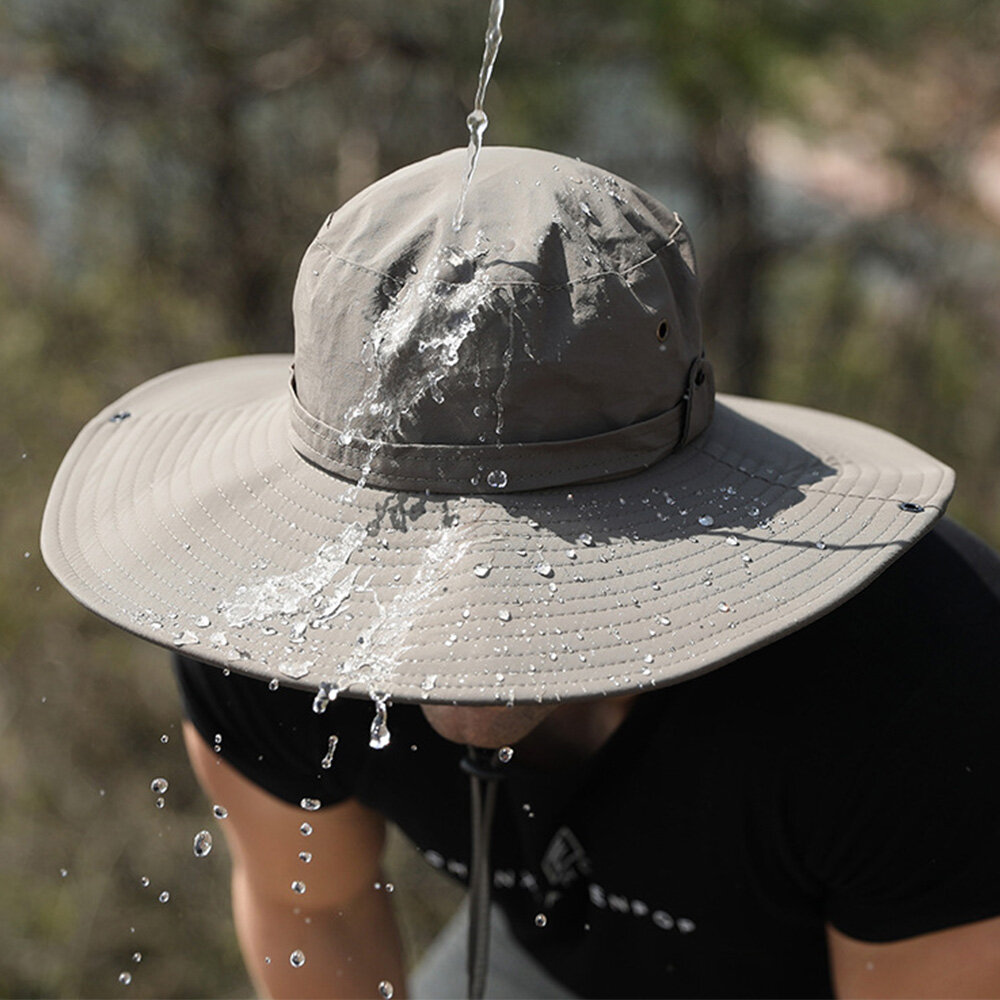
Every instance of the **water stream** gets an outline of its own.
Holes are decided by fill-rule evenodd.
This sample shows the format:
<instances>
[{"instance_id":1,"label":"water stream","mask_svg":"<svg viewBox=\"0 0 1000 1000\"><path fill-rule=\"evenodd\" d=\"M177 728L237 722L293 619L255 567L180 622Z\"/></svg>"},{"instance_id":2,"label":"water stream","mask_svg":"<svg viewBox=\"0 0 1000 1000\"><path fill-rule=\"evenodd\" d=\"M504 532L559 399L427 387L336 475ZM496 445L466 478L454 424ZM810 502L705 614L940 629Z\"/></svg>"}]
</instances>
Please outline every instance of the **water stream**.
<instances>
[{"instance_id":1,"label":"water stream","mask_svg":"<svg viewBox=\"0 0 1000 1000\"><path fill-rule=\"evenodd\" d=\"M465 201L476 167L482 145L483 136L488 125L488 118L484 110L485 93L492 73L502 38L501 22L504 10L504 0L491 0L484 52L473 109L467 117L469 136L467 167L459 200L453 220L452 227L455 232L459 231L463 223Z\"/></svg>"}]
</instances>

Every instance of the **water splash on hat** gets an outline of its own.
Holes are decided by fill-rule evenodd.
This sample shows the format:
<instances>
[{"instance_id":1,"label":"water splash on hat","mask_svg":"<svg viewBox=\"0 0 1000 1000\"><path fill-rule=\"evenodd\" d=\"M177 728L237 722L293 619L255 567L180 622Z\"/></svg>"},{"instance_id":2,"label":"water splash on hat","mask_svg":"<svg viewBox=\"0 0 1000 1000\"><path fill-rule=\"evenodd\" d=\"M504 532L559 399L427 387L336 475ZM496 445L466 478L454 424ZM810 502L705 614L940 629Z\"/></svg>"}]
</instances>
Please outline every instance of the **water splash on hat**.
<instances>
[{"instance_id":1,"label":"water splash on hat","mask_svg":"<svg viewBox=\"0 0 1000 1000\"><path fill-rule=\"evenodd\" d=\"M241 628L255 621L263 621L278 615L292 616L309 608L310 619L315 621L333 616L351 591L357 571L350 573L340 581L334 594L328 595L326 603L322 607L313 609L310 602L330 585L344 569L350 557L363 543L365 532L364 526L355 523L348 526L338 540L321 545L311 562L291 573L271 575L261 580L245 582L232 597L221 602L218 607L232 628Z\"/></svg>"}]
</instances>

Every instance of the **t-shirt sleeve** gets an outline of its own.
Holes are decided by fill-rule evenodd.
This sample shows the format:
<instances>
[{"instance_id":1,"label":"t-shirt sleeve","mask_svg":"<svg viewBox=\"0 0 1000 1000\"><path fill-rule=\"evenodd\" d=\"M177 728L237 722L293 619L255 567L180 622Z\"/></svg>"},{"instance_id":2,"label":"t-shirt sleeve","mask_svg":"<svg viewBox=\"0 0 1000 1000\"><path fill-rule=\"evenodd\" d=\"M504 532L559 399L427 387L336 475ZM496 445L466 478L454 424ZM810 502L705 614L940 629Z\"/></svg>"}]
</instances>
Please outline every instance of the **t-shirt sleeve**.
<instances>
[{"instance_id":1,"label":"t-shirt sleeve","mask_svg":"<svg viewBox=\"0 0 1000 1000\"><path fill-rule=\"evenodd\" d=\"M957 669L950 685L927 684L887 721L882 736L859 761L830 803L838 811L829 817L829 831L814 862L825 888L827 919L840 931L856 939L877 942L892 941L999 915L1000 909L1000 742L995 716L999 693L996 684L972 684Z\"/></svg>"},{"instance_id":2,"label":"t-shirt sleeve","mask_svg":"<svg viewBox=\"0 0 1000 1000\"><path fill-rule=\"evenodd\" d=\"M1000 660L1000 577L998 556L976 538L947 524L927 537L860 595L815 628L806 655L823 661L825 684L812 691L812 705L821 707L808 736L812 751L793 763L790 827L800 875L822 901L828 921L849 937L872 942L892 941L1000 915Z\"/></svg>"},{"instance_id":3,"label":"t-shirt sleeve","mask_svg":"<svg viewBox=\"0 0 1000 1000\"><path fill-rule=\"evenodd\" d=\"M185 713L208 745L217 747L221 757L257 786L288 803L299 806L305 799L318 801L322 807L337 804L352 796L356 770L355 747L368 745L354 731L367 725L363 704L340 699L322 713L312 711L313 696L309 691L280 686L272 690L265 681L223 670L175 654L174 667Z\"/></svg>"}]
</instances>

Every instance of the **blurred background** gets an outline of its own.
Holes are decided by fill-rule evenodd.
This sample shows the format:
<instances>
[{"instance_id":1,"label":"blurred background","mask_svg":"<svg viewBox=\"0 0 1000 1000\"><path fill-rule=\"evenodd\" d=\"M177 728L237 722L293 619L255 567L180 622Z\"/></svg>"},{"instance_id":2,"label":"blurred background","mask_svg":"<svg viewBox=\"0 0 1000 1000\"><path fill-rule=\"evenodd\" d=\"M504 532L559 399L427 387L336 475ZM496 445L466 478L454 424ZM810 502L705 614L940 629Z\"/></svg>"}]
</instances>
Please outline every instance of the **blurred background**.
<instances>
[{"instance_id":1,"label":"blurred background","mask_svg":"<svg viewBox=\"0 0 1000 1000\"><path fill-rule=\"evenodd\" d=\"M0 994L19 997L239 997L252 995L234 941L227 900L228 861L211 808L194 786L183 754L173 682L163 653L130 639L77 607L50 579L38 555L37 531L46 491L63 452L92 413L133 385L170 367L230 354L291 349L290 296L300 255L327 213L375 178L403 164L465 142L489 0L5 0L0 6L0 974ZM1000 540L1000 3L978 0L508 0L503 43L487 99L488 143L535 145L596 162L650 189L688 221L699 249L707 343L723 389L837 410L891 429L951 463L960 475L952 515L994 543ZM453 900L398 841L391 867L413 952ZM191 840L202 827L217 835L212 855L195 860ZM161 809L149 785L158 776L170 781Z\"/></svg>"}]
</instances>

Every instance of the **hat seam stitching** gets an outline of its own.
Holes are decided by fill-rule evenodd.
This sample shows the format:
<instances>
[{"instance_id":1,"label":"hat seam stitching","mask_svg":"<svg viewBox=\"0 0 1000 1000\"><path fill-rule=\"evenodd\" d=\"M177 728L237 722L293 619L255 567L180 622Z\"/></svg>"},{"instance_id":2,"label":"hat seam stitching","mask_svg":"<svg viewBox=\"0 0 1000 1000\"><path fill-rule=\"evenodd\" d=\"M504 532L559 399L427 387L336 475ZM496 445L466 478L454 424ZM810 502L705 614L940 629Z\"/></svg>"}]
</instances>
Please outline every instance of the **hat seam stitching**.
<instances>
[{"instance_id":1,"label":"hat seam stitching","mask_svg":"<svg viewBox=\"0 0 1000 1000\"><path fill-rule=\"evenodd\" d=\"M865 495L822 488L821 482L813 483L788 484L779 480L770 479L763 475L734 464L723 457L713 454L704 447L693 445L702 454L708 458L722 465L751 479L784 489L820 493L827 496L868 500L886 503L898 502L898 496ZM944 511L944 506L928 502L921 505L927 508ZM838 475L842 475L841 469Z\"/></svg>"},{"instance_id":2,"label":"hat seam stitching","mask_svg":"<svg viewBox=\"0 0 1000 1000\"><path fill-rule=\"evenodd\" d=\"M590 665L583 663L579 665L573 664L560 666L557 675L550 677L545 686L565 687L574 686L577 682L570 680L560 680L558 675L569 672L576 673L590 669ZM592 644L588 646L589 650L594 651L614 648L624 642L631 642L635 640L626 640L621 637L612 642L608 642L598 646ZM605 669L610 670L628 664L636 665L632 657L628 657L605 664ZM622 621L615 626L619 628L624 628L630 625L636 625L648 620L648 617L645 616ZM537 651L512 652L508 650L507 656L520 658L537 655ZM760 618L769 609L766 609L750 617L738 619L743 625ZM794 579L812 570L812 566L804 567L785 579ZM478 661L478 657L466 657L458 659L452 659L451 662L460 665L466 662ZM403 671L401 678L405 684L407 676L418 677L426 676L424 672L418 672L408 675ZM682 606L682 610L697 604L697 602L690 602ZM693 583L683 589L689 592L697 585ZM811 589L813 593L818 589L818 585ZM852 538L857 537L861 529L858 530ZM621 593L632 593L635 591L625 591ZM481 603L481 607L490 606ZM655 680L649 682L655 685ZM135 626L140 627L138 621ZM572 651L567 655L573 655ZM673 614L677 611L672 609ZM241 630L237 627L236 632ZM604 627L610 629L610 626Z\"/></svg>"},{"instance_id":3,"label":"hat seam stitching","mask_svg":"<svg viewBox=\"0 0 1000 1000\"><path fill-rule=\"evenodd\" d=\"M631 642L635 640L627 640L620 638L613 642L609 642L599 646L591 644L587 647L590 651L609 649L627 642ZM562 665L557 673L576 672L588 670L588 663ZM631 625L637 625L648 620L647 616L633 617L627 621L623 620L614 627L621 629ZM806 573L810 573L816 568L814 564L804 566L790 575L783 578L787 580L796 579ZM628 664L634 663L634 659L630 657L605 664L608 670ZM807 593L815 593L821 590L828 580L837 575L837 571L833 571L830 575L818 582L816 587L811 588ZM737 619L743 624L751 622L764 616L770 608L766 608L747 618ZM515 652L508 650L505 656L520 658L537 655L537 651ZM478 662L478 657L465 657L460 659L452 658L450 662L459 666L468 662ZM550 682L546 686L566 686L573 685L572 681L560 681L556 679ZM849 542L858 537L864 529L864 524L846 540ZM896 538L885 544L900 544L900 539ZM679 593L692 590L697 584L692 584ZM691 602L681 607L685 610L698 602ZM712 637L707 637L702 641L707 642L711 641ZM623 595L634 591L619 592ZM611 628L609 626L604 626L602 630Z\"/></svg>"},{"instance_id":4,"label":"hat seam stitching","mask_svg":"<svg viewBox=\"0 0 1000 1000\"><path fill-rule=\"evenodd\" d=\"M878 498L872 498L856 495L858 494L848 494L854 499L861 501L865 501L874 500L879 503ZM609 576L597 578L592 578L592 582L599 582L615 579L614 574ZM677 592L679 594L692 589L695 583L687 585ZM477 602L479 606L488 607L495 606L495 602ZM511 564L502 568L509 570L513 570L517 568L515 564ZM620 593L624 594L635 593L638 588L631 590L626 590Z\"/></svg>"},{"instance_id":5,"label":"hat seam stitching","mask_svg":"<svg viewBox=\"0 0 1000 1000\"><path fill-rule=\"evenodd\" d=\"M703 449L698 449L700 452L713 460L723 466L736 469L749 478L756 478L780 487L781 484L774 483L772 480L768 480L763 477L755 476L753 474L734 466L725 460L714 455L711 455ZM837 495L850 497L854 499L879 502L882 502L882 498L865 495L861 495L851 492L846 493L834 494ZM930 503L926 505L932 509L939 509L939 505ZM581 670L585 668L581 667L571 666L570 669L575 670ZM117 563L112 554L108 552L109 557ZM631 662L631 658L628 660L620 661L624 663ZM160 582L165 583L166 581L161 578L160 577ZM125 595L118 591L119 595L120 596L124 597ZM148 592L150 592L147 587L142 588ZM148 570L153 568L147 564L147 565ZM154 570L153 569L154 575L159 576ZM859 525L859 532L863 526ZM140 564L144 563L144 560L140 560ZM626 591L622 593L627 593L630 591ZM782 487L787 489L790 487ZM637 622L639 619L635 619Z\"/></svg>"},{"instance_id":6,"label":"hat seam stitching","mask_svg":"<svg viewBox=\"0 0 1000 1000\"><path fill-rule=\"evenodd\" d=\"M609 270L597 272L578 280L559 283L546 283L528 280L522 281L487 282L490 288L534 287L548 291L572 288L610 277L624 277L631 272L645 266L659 257L663 251L677 243L676 234L672 235L647 256L621 270ZM430 285L444 284L452 286L461 286L469 283L441 278L421 279L414 282L399 278L380 270L350 259L336 253L327 244L316 242L315 246L324 252L333 260L376 277L390 281L398 288L402 288L411 283Z\"/></svg>"},{"instance_id":7,"label":"hat seam stitching","mask_svg":"<svg viewBox=\"0 0 1000 1000\"><path fill-rule=\"evenodd\" d=\"M631 658L626 660L618 661L614 664L608 664L606 669L610 669L615 666L619 663L623 664L632 662ZM574 665L569 665L568 669L575 672L580 671L587 668L583 666L578 667ZM871 499L878 499L876 498L862 497L855 494L845 494L860 500ZM558 681L550 678L550 685L555 686L561 687L565 685L558 683ZM863 525L859 526L858 533L863 529ZM563 665L563 670L567 669L566 665ZM635 622L637 622L641 619L634 619ZM404 679L405 684L405 675L400 679ZM622 622L623 625L632 623L626 623ZM857 533L856 534L851 537L856 537ZM138 623L135 623L137 627L138 627ZM606 646L599 648L607 648ZM934 505L928 505L931 506L936 506ZM655 683L654 681L650 683ZM797 576L798 574L794 574Z\"/></svg>"}]
</instances>

